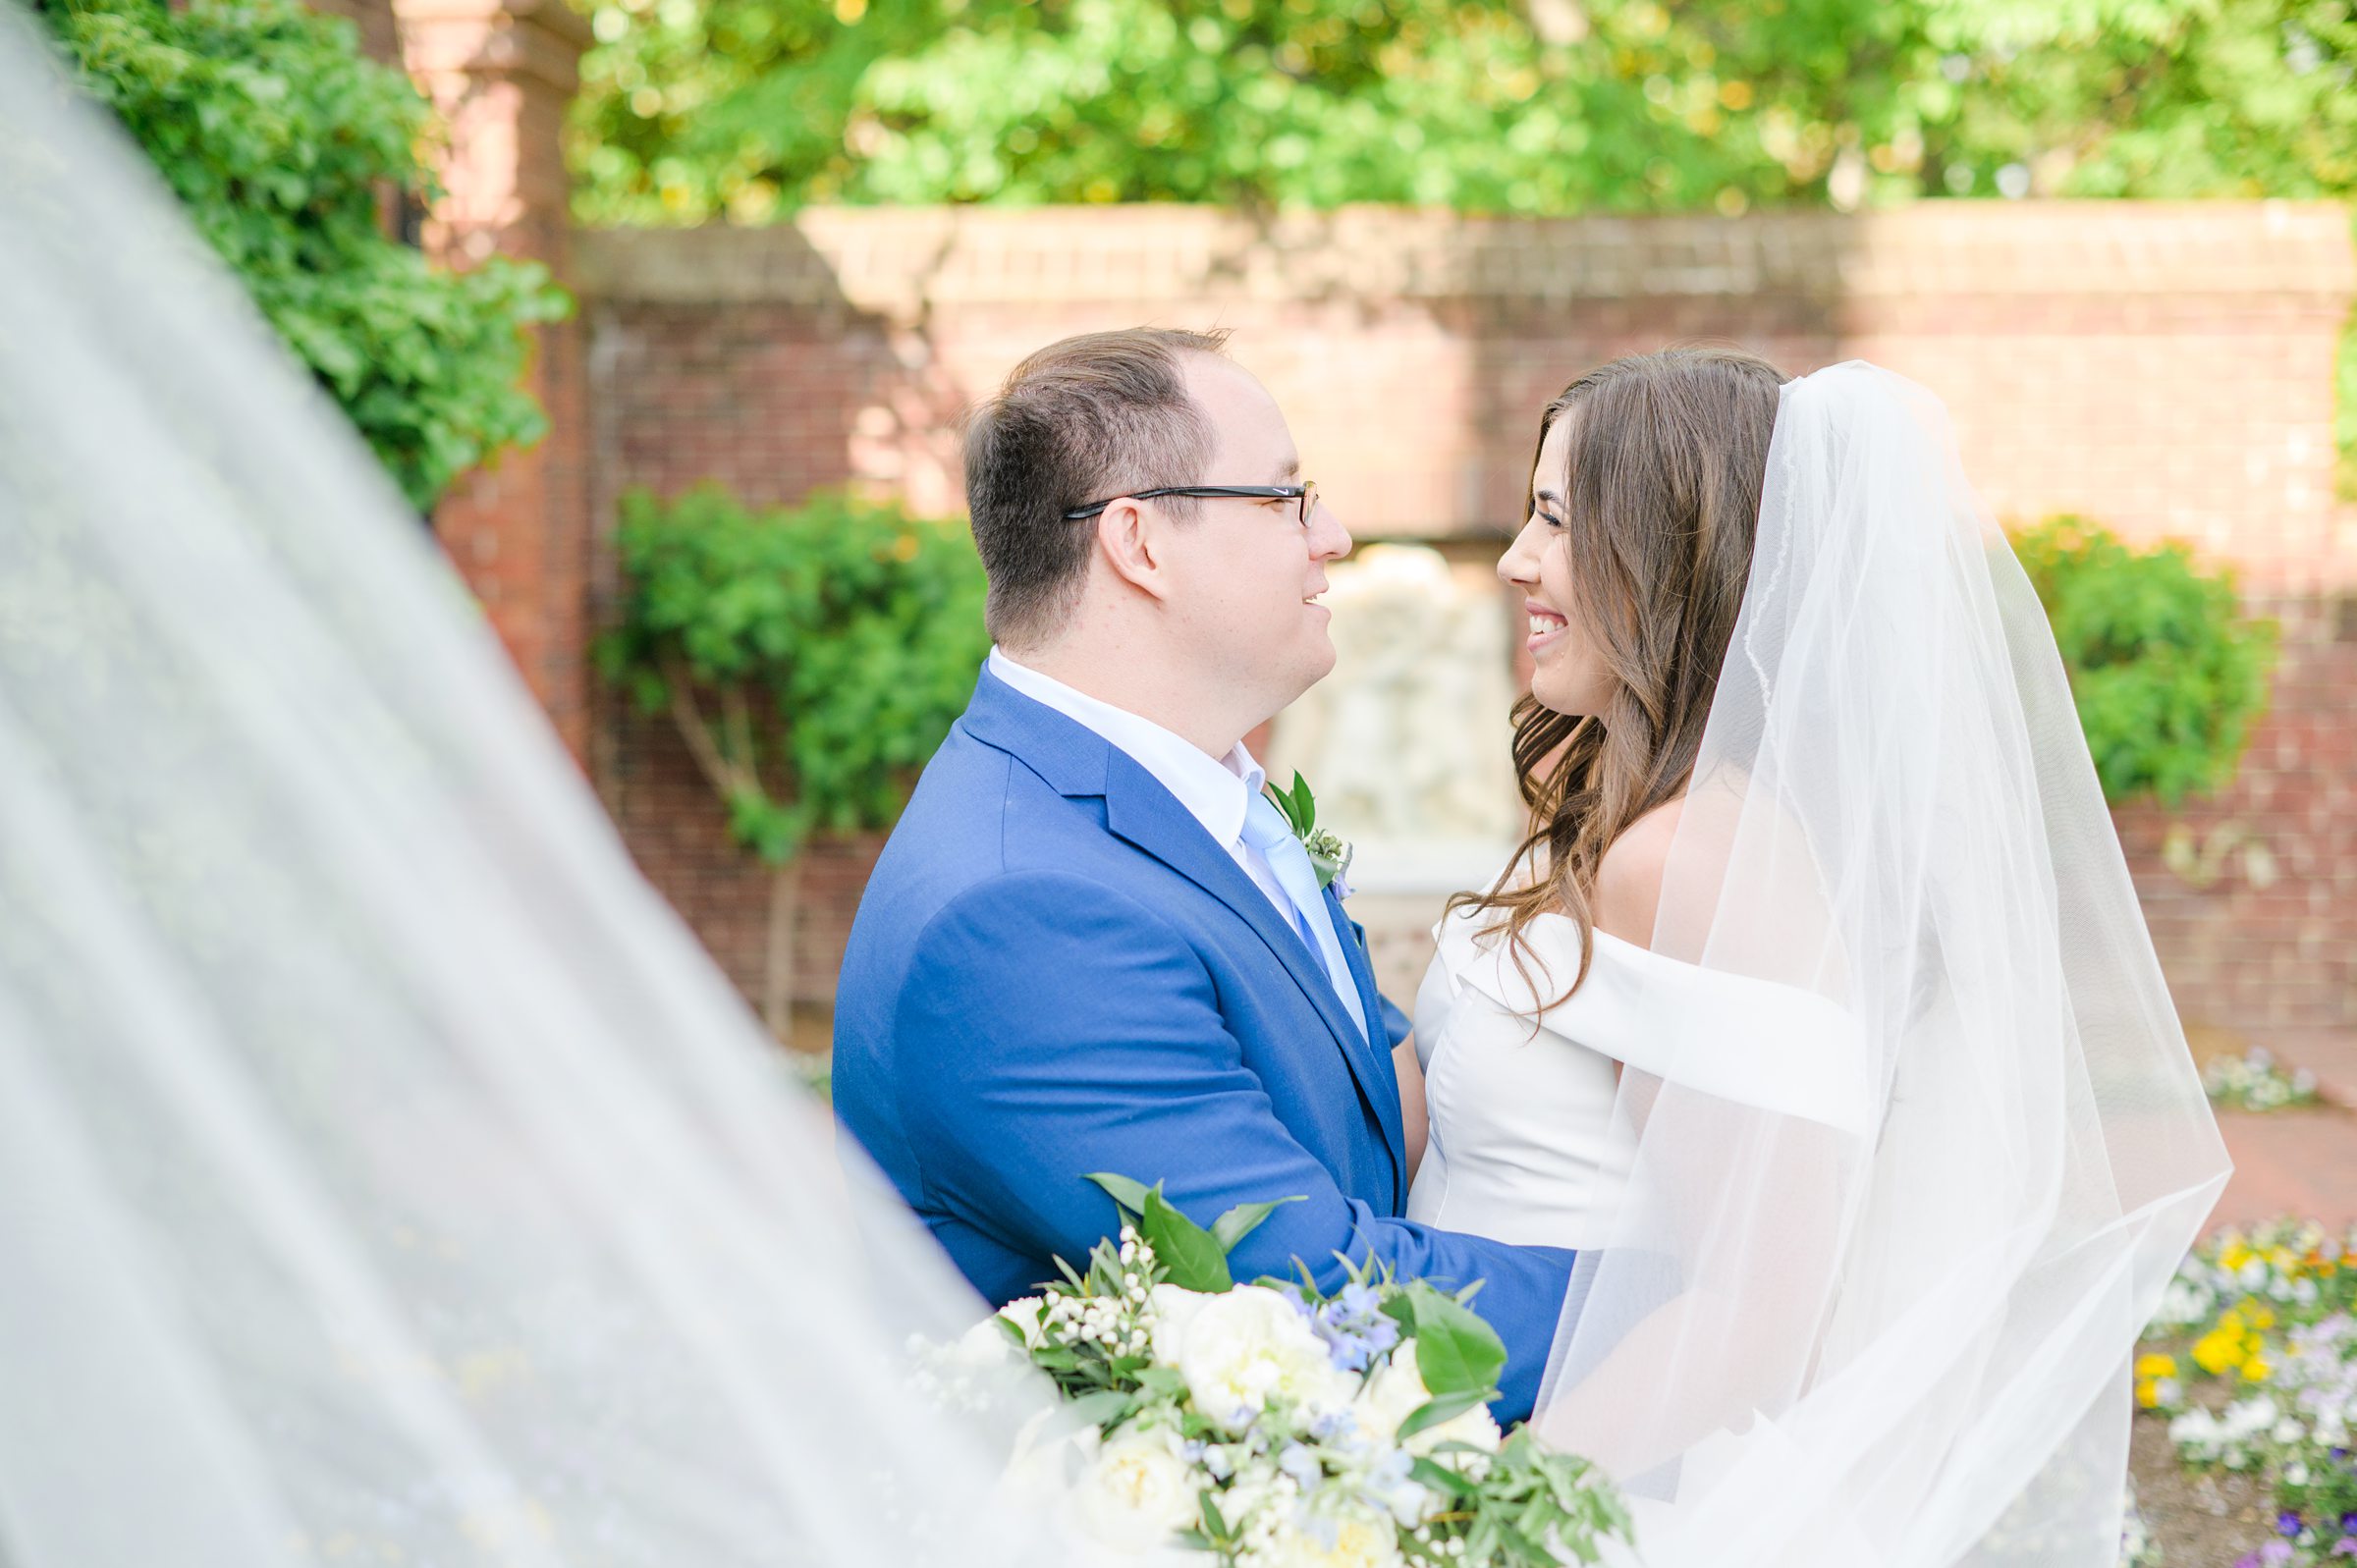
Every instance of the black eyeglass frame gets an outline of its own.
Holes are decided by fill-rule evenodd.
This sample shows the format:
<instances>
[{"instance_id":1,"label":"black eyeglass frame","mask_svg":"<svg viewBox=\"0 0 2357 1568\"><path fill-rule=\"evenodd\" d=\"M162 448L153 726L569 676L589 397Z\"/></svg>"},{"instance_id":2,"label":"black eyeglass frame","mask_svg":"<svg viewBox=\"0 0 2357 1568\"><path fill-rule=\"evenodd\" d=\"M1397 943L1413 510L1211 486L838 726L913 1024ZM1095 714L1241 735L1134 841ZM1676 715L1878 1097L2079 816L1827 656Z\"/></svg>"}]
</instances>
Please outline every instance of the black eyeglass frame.
<instances>
[{"instance_id":1,"label":"black eyeglass frame","mask_svg":"<svg viewBox=\"0 0 2357 1568\"><path fill-rule=\"evenodd\" d=\"M1317 487L1313 480L1296 485L1273 486L1246 486L1207 485L1159 487L1129 492L1064 513L1064 520L1081 520L1097 515L1116 501L1124 499L1142 500L1164 497L1230 498L1300 501L1297 521L1306 529L1315 502Z\"/></svg>"}]
</instances>

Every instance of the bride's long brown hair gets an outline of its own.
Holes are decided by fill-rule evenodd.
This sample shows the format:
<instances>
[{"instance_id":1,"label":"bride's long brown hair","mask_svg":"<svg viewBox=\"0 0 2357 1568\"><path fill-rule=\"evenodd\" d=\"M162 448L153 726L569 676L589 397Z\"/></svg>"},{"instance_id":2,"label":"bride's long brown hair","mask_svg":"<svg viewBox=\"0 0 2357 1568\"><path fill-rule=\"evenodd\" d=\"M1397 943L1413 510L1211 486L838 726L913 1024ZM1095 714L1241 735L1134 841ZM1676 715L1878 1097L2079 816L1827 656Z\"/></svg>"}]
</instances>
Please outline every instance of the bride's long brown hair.
<instances>
[{"instance_id":1,"label":"bride's long brown hair","mask_svg":"<svg viewBox=\"0 0 2357 1568\"><path fill-rule=\"evenodd\" d=\"M1764 359L1732 349L1679 348L1614 360L1580 377L1545 407L1539 445L1559 419L1570 418L1563 532L1549 547L1566 551L1579 618L1612 676L1614 692L1600 713L1567 716L1524 694L1514 706L1513 762L1533 828L1490 891L1456 894L1448 905L1493 912L1527 978L1527 927L1542 912L1566 914L1578 927L1582 959L1564 998L1583 984L1590 964L1595 890L1604 852L1639 818L1684 793L1696 761L1722 664L1741 608L1783 374Z\"/></svg>"}]
</instances>

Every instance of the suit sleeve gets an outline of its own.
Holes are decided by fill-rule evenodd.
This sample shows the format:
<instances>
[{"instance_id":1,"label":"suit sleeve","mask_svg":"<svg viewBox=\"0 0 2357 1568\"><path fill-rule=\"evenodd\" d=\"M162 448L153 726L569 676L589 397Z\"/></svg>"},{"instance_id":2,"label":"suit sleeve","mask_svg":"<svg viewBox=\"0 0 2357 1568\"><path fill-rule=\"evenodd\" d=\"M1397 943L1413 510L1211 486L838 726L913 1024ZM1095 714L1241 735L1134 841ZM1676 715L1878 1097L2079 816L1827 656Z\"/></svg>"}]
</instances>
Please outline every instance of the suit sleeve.
<instances>
[{"instance_id":1,"label":"suit sleeve","mask_svg":"<svg viewBox=\"0 0 2357 1568\"><path fill-rule=\"evenodd\" d=\"M1528 1414L1555 1331L1572 1254L1557 1249L1515 1247L1384 1217L1347 1195L1280 1121L1217 1006L1213 979L1182 935L1134 899L1083 877L1027 871L980 884L941 910L920 935L896 1016L898 1094L930 1196L1020 1252L1079 1262L1117 1222L1114 1205L1086 1174L1107 1170L1154 1183L1198 1223L1238 1203L1297 1196L1243 1241L1231 1260L1238 1277L1291 1273L1296 1258L1330 1290L1343 1280L1338 1255L1388 1262L1399 1275L1453 1287L1483 1280L1476 1304L1509 1347L1499 1411L1509 1421Z\"/></svg>"}]
</instances>

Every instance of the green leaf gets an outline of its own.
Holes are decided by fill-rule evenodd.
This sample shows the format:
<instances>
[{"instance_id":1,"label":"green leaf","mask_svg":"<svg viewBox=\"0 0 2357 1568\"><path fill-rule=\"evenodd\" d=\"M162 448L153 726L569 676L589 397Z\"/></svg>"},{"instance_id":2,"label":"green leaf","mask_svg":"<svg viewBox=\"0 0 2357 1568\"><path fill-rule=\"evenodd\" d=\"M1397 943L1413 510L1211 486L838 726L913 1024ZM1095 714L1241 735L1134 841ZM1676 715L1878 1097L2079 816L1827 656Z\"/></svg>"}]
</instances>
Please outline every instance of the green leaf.
<instances>
[{"instance_id":1,"label":"green leaf","mask_svg":"<svg viewBox=\"0 0 2357 1568\"><path fill-rule=\"evenodd\" d=\"M1305 836L1314 830L1316 815L1315 800L1308 783L1300 771L1295 772L1291 791L1296 832Z\"/></svg>"},{"instance_id":2,"label":"green leaf","mask_svg":"<svg viewBox=\"0 0 2357 1568\"><path fill-rule=\"evenodd\" d=\"M1231 1531L1215 1501L1213 1489L1207 1487L1199 1494L1199 1505L1205 1533L1213 1541L1224 1541L1230 1538Z\"/></svg>"},{"instance_id":3,"label":"green leaf","mask_svg":"<svg viewBox=\"0 0 2357 1568\"><path fill-rule=\"evenodd\" d=\"M1304 1197L1296 1195L1270 1201L1238 1205L1222 1214L1214 1222L1210 1233L1224 1255L1232 1253L1237 1244L1280 1207L1288 1203L1305 1201Z\"/></svg>"},{"instance_id":4,"label":"green leaf","mask_svg":"<svg viewBox=\"0 0 2357 1568\"><path fill-rule=\"evenodd\" d=\"M1079 1396L1065 1403L1055 1415L1043 1422L1043 1432L1051 1438L1092 1427L1106 1429L1125 1418L1135 1410L1135 1399L1131 1394L1119 1390L1106 1390Z\"/></svg>"},{"instance_id":5,"label":"green leaf","mask_svg":"<svg viewBox=\"0 0 2357 1568\"><path fill-rule=\"evenodd\" d=\"M1436 1396L1404 1418L1398 1430L1398 1437L1404 1438L1442 1425L1499 1396L1499 1391L1494 1386L1472 1389L1462 1389ZM1419 1349L1419 1368L1423 1352Z\"/></svg>"},{"instance_id":6,"label":"green leaf","mask_svg":"<svg viewBox=\"0 0 2357 1568\"><path fill-rule=\"evenodd\" d=\"M1093 1172L1086 1177L1109 1193L1126 1217L1141 1216L1145 1208L1148 1191L1145 1185L1131 1178L1109 1172Z\"/></svg>"},{"instance_id":7,"label":"green leaf","mask_svg":"<svg viewBox=\"0 0 2357 1568\"><path fill-rule=\"evenodd\" d=\"M1194 1223L1163 1197L1159 1184L1146 1193L1139 1227L1142 1236L1153 1247L1172 1283L1185 1289L1209 1293L1225 1292L1233 1286L1223 1250L1209 1232Z\"/></svg>"},{"instance_id":8,"label":"green leaf","mask_svg":"<svg viewBox=\"0 0 2357 1568\"><path fill-rule=\"evenodd\" d=\"M1410 1475L1427 1487L1446 1495L1460 1499L1468 1499L1479 1495L1480 1487L1466 1476L1423 1456L1411 1460Z\"/></svg>"},{"instance_id":9,"label":"green leaf","mask_svg":"<svg viewBox=\"0 0 2357 1568\"><path fill-rule=\"evenodd\" d=\"M1427 1389L1435 1396L1493 1387L1505 1366L1507 1352L1496 1332L1476 1313L1423 1281L1411 1282L1404 1295L1412 1304L1417 1366Z\"/></svg>"}]
</instances>

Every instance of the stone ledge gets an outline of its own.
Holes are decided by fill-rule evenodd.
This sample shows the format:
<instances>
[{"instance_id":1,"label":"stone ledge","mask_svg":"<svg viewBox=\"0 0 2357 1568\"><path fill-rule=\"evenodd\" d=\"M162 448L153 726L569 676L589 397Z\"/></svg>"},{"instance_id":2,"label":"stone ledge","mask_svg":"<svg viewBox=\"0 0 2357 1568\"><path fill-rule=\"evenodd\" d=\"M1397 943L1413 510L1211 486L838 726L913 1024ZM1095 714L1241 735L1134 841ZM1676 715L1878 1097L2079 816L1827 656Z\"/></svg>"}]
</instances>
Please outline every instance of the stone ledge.
<instances>
[{"instance_id":1,"label":"stone ledge","mask_svg":"<svg viewBox=\"0 0 2357 1568\"><path fill-rule=\"evenodd\" d=\"M815 208L779 227L580 232L576 245L583 291L609 300L669 304L838 305L904 318L934 304L1475 298L1540 301L1784 296L1825 300L1905 297L2237 297L2304 299L2338 308L2357 284L2348 214L2337 204L2274 202L1928 202L1887 213L1537 220L1470 219L1404 209L1362 207L1256 221L1225 209L1193 206Z\"/></svg>"}]
</instances>

